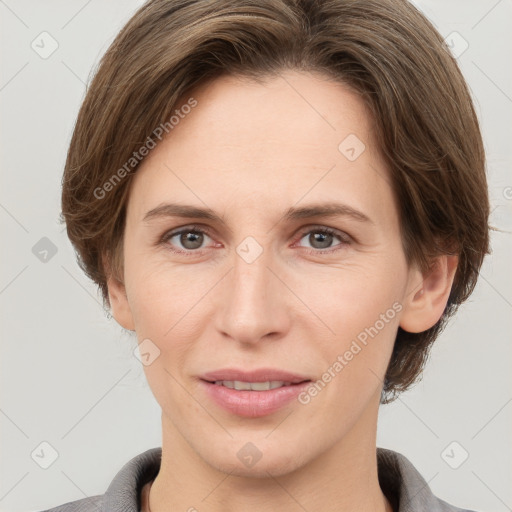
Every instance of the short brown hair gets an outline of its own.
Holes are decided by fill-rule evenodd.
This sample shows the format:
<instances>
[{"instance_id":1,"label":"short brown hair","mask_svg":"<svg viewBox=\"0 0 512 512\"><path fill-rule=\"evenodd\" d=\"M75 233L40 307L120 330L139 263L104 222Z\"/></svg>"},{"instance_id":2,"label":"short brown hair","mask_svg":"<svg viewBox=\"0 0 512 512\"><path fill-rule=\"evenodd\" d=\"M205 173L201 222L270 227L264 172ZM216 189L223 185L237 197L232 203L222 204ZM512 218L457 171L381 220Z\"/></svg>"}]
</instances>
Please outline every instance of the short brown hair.
<instances>
[{"instance_id":1,"label":"short brown hair","mask_svg":"<svg viewBox=\"0 0 512 512\"><path fill-rule=\"evenodd\" d=\"M109 272L123 283L123 239L129 187L138 165L126 172L118 172L146 140L153 140L154 128L167 122L182 97L195 86L225 74L261 81L288 69L321 73L355 90L366 104L373 118L376 139L389 170L399 210L403 245L407 260L427 270L434 254L459 254L459 263L445 311L435 326L421 333L409 333L399 328L383 388L381 403L388 403L419 378L432 344L458 306L472 294L484 256L489 253L488 200L484 149L477 116L465 80L442 38L425 16L406 0L150 0L141 7L118 34L99 64L81 107L70 144L63 177L62 216L81 268L101 289L105 309L110 308L107 284Z\"/></svg>"}]
</instances>

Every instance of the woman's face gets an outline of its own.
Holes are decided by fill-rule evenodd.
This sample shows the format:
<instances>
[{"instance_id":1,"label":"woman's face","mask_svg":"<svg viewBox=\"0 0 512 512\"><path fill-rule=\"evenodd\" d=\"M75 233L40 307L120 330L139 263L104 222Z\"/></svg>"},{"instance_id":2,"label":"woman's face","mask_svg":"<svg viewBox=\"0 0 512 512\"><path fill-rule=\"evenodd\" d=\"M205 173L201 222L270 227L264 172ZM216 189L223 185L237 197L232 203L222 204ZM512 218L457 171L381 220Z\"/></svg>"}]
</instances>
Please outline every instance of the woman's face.
<instances>
[{"instance_id":1,"label":"woman's face","mask_svg":"<svg viewBox=\"0 0 512 512\"><path fill-rule=\"evenodd\" d=\"M372 123L360 99L343 86L319 76L289 71L261 86L224 76L194 91L195 107L183 109L169 136L153 149L136 172L130 193L124 242L124 275L126 296L111 299L115 319L127 329L135 329L143 354L144 368L150 387L162 409L163 438L186 447L214 468L239 474L285 474L346 443L373 442L382 383L393 347L397 329L408 313L410 300L421 285L421 273L407 265L401 243L398 214L388 175L372 137ZM118 283L109 282L112 297ZM332 215L319 211L331 207Z\"/></svg>"}]
</instances>

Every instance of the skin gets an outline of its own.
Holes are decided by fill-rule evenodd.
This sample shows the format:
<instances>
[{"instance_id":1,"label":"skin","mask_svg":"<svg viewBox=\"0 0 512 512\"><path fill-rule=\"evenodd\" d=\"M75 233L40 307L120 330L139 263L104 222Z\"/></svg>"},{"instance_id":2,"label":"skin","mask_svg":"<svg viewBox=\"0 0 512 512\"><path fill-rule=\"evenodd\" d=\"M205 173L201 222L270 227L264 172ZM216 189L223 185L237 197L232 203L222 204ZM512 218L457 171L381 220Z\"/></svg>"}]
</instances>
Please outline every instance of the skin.
<instances>
[{"instance_id":1,"label":"skin","mask_svg":"<svg viewBox=\"0 0 512 512\"><path fill-rule=\"evenodd\" d=\"M111 277L108 283L113 316L122 327L136 332L139 343L148 338L160 349L160 356L144 369L151 390L162 409L162 464L148 497L152 512L176 510L225 511L391 511L390 505L379 487L376 460L376 428L382 385L398 327L418 333L434 325L445 308L457 263L456 256L438 256L434 271L424 276L416 266L407 264L401 242L398 212L387 171L372 137L372 121L360 98L344 86L319 75L289 70L261 85L226 76L202 85L191 94L199 103L143 161L131 184L124 241L124 284ZM198 378L203 372L229 367L249 369L265 367L279 368L319 379L365 328L371 326L395 303L402 308L308 404L293 402L271 415L248 419L221 409L202 392ZM365 213L373 222L362 222L346 216L282 220L288 207L338 201ZM211 208L226 222L173 217L143 222L144 213L166 201ZM164 233L192 225L211 230L195 244L177 236L159 243ZM355 134L367 147L355 161L348 160L337 147L350 134ZM248 235L254 238L264 251L250 264L235 251ZM249 441L263 454L253 467L245 467L236 454ZM325 226L338 232L321 245L313 236Z\"/></svg>"}]
</instances>

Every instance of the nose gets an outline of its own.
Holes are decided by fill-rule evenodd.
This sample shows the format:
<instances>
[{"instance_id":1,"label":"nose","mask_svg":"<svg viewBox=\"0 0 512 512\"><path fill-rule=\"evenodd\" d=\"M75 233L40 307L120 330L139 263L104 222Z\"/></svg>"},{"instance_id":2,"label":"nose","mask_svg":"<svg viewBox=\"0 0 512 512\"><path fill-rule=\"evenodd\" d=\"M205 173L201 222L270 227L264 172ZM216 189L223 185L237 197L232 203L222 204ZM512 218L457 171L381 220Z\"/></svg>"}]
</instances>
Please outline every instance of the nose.
<instances>
[{"instance_id":1,"label":"nose","mask_svg":"<svg viewBox=\"0 0 512 512\"><path fill-rule=\"evenodd\" d=\"M279 275L279 266L270 251L265 249L259 254L262 248L252 240L247 245L241 244L233 257L233 263L232 267L223 280L215 317L216 328L224 335L244 345L252 345L257 344L264 340L275 340L285 335L291 325L289 301L292 294L284 283L283 277Z\"/></svg>"}]
</instances>

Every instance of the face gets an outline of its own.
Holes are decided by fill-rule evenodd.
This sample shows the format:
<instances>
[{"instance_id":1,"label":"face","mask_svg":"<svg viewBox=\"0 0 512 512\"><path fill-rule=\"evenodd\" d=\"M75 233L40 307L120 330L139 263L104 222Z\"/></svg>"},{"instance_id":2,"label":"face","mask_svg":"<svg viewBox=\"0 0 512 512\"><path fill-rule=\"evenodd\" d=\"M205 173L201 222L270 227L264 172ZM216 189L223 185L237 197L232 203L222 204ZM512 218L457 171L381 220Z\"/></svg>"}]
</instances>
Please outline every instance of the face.
<instances>
[{"instance_id":1,"label":"face","mask_svg":"<svg viewBox=\"0 0 512 512\"><path fill-rule=\"evenodd\" d=\"M413 304L423 280L418 270L407 265L401 243L398 213L387 172L373 139L371 121L360 98L344 86L317 75L289 71L261 86L226 76L202 86L191 94L197 103L149 155L135 174L128 203L124 247L124 285L109 280L109 290L114 317L123 327L136 331L139 343L145 342L151 364L144 366L149 385L162 410L163 435L218 470L253 475L284 474L311 463L327 451L369 439L374 435L381 388L398 327L419 318Z\"/></svg>"}]
</instances>

